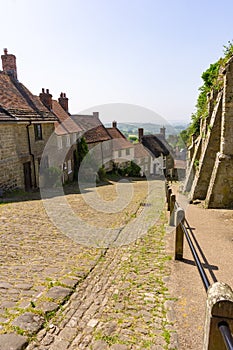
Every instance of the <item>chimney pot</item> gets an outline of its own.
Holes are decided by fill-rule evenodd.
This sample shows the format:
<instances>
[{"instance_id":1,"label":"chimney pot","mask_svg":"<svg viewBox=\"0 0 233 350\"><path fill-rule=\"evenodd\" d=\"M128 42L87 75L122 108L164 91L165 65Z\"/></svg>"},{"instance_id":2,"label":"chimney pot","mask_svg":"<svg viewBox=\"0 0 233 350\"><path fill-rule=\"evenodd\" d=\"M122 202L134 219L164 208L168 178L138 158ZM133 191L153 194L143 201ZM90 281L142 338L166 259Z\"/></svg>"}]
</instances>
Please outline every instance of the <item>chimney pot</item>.
<instances>
[{"instance_id":1,"label":"chimney pot","mask_svg":"<svg viewBox=\"0 0 233 350\"><path fill-rule=\"evenodd\" d=\"M66 93L62 93L61 91L60 97L58 99L59 104L61 105L64 110L68 113L68 98L66 97Z\"/></svg>"},{"instance_id":2,"label":"chimney pot","mask_svg":"<svg viewBox=\"0 0 233 350\"><path fill-rule=\"evenodd\" d=\"M114 120L112 123L112 127L115 128L117 128L117 122Z\"/></svg>"},{"instance_id":3,"label":"chimney pot","mask_svg":"<svg viewBox=\"0 0 233 350\"><path fill-rule=\"evenodd\" d=\"M165 134L166 128L163 126L164 127L160 128L160 134L163 135L164 139L165 138Z\"/></svg>"},{"instance_id":4,"label":"chimney pot","mask_svg":"<svg viewBox=\"0 0 233 350\"><path fill-rule=\"evenodd\" d=\"M9 75L13 76L16 80L17 78L17 74L16 59L15 55L11 54L8 54L8 51L6 47L4 50L4 55L1 56L2 62L2 67L3 71Z\"/></svg>"},{"instance_id":5,"label":"chimney pot","mask_svg":"<svg viewBox=\"0 0 233 350\"><path fill-rule=\"evenodd\" d=\"M93 112L93 116L99 118L99 112Z\"/></svg>"},{"instance_id":6,"label":"chimney pot","mask_svg":"<svg viewBox=\"0 0 233 350\"><path fill-rule=\"evenodd\" d=\"M46 93L44 88L42 88L42 94L41 92L39 96L41 101L50 111L52 108L52 96L49 92L49 89L46 89Z\"/></svg>"},{"instance_id":7,"label":"chimney pot","mask_svg":"<svg viewBox=\"0 0 233 350\"><path fill-rule=\"evenodd\" d=\"M140 143L142 140L142 138L144 134L144 129L142 128L138 128L138 138Z\"/></svg>"}]
</instances>

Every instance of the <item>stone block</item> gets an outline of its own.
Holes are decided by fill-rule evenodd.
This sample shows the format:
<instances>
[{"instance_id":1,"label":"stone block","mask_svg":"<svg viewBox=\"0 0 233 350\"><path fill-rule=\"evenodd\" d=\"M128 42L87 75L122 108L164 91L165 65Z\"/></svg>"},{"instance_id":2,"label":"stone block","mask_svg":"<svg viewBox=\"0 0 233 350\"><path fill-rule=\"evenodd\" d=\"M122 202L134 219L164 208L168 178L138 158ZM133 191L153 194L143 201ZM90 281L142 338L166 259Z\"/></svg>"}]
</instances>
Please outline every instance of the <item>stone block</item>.
<instances>
[{"instance_id":1,"label":"stone block","mask_svg":"<svg viewBox=\"0 0 233 350\"><path fill-rule=\"evenodd\" d=\"M61 302L72 293L72 289L68 288L66 288L59 286L54 286L56 287L52 287L47 293L47 297L52 299L57 302Z\"/></svg>"},{"instance_id":2,"label":"stone block","mask_svg":"<svg viewBox=\"0 0 233 350\"><path fill-rule=\"evenodd\" d=\"M14 320L12 323L13 326L16 326L23 330L27 331L32 334L36 333L41 329L44 322L44 320L42 316L29 312L27 312L23 314L14 319Z\"/></svg>"},{"instance_id":3,"label":"stone block","mask_svg":"<svg viewBox=\"0 0 233 350\"><path fill-rule=\"evenodd\" d=\"M11 333L7 334L1 334L0 337L0 350L24 350L26 347L28 343L27 338L23 336L17 334Z\"/></svg>"}]
</instances>

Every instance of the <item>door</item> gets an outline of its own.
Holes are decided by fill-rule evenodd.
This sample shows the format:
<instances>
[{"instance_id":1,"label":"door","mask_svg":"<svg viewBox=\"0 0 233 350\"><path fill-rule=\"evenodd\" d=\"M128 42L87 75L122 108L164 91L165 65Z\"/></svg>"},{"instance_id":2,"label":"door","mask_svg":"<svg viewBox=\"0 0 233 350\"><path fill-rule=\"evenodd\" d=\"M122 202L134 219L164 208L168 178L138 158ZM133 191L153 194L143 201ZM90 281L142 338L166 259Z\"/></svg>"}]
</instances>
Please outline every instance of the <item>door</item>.
<instances>
[{"instance_id":1,"label":"door","mask_svg":"<svg viewBox=\"0 0 233 350\"><path fill-rule=\"evenodd\" d=\"M30 191L32 188L31 170L31 162L27 162L23 164L24 168L24 179L25 191Z\"/></svg>"},{"instance_id":2,"label":"door","mask_svg":"<svg viewBox=\"0 0 233 350\"><path fill-rule=\"evenodd\" d=\"M153 169L153 174L156 175L157 173L157 166L158 165L154 164Z\"/></svg>"}]
</instances>

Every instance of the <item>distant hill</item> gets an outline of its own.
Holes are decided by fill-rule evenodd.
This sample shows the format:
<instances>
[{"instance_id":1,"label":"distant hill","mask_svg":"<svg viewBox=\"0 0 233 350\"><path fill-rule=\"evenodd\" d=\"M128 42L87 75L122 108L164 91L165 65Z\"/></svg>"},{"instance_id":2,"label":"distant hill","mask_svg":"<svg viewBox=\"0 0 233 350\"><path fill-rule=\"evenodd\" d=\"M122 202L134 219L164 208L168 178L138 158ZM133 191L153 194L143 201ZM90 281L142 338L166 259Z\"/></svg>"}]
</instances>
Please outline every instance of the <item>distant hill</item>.
<instances>
[{"instance_id":1,"label":"distant hill","mask_svg":"<svg viewBox=\"0 0 233 350\"><path fill-rule=\"evenodd\" d=\"M140 123L134 122L136 123L118 123L117 126L121 131L127 135L130 134L134 135L133 134L137 135L138 131L138 128L143 128L144 130L144 134L156 134L160 133L160 128L165 127L166 129L166 136L171 135L176 135L180 133L183 130L187 128L187 124L182 125L173 125L175 126L169 125L162 125L150 123ZM109 123L104 124L107 128L113 126Z\"/></svg>"}]
</instances>

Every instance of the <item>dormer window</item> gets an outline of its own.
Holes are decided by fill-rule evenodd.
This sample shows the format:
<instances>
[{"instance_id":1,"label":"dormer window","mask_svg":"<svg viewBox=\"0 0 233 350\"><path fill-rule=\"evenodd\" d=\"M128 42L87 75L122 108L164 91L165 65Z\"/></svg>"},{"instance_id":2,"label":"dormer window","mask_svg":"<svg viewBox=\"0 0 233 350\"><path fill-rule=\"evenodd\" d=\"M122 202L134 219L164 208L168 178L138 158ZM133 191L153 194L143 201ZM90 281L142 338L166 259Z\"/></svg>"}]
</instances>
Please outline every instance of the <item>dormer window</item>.
<instances>
[{"instance_id":1,"label":"dormer window","mask_svg":"<svg viewBox=\"0 0 233 350\"><path fill-rule=\"evenodd\" d=\"M35 136L35 140L42 140L42 125L40 124L34 124L34 130Z\"/></svg>"}]
</instances>

